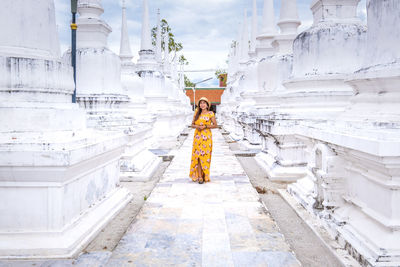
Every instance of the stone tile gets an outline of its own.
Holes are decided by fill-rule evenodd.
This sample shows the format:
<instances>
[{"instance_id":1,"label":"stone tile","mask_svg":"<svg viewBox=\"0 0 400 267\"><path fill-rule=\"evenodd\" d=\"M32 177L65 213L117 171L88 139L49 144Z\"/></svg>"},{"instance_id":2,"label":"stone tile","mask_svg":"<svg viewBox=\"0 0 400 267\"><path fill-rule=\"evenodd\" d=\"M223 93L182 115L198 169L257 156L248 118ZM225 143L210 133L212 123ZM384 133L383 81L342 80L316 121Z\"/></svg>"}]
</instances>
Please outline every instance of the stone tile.
<instances>
[{"instance_id":1,"label":"stone tile","mask_svg":"<svg viewBox=\"0 0 400 267\"><path fill-rule=\"evenodd\" d=\"M179 223L178 230L177 234L184 234L196 236L200 236L200 238L201 238L203 230L203 219L181 219Z\"/></svg>"},{"instance_id":2,"label":"stone tile","mask_svg":"<svg viewBox=\"0 0 400 267\"><path fill-rule=\"evenodd\" d=\"M227 227L226 223L225 218L220 219L214 218L216 219L204 218L203 227L203 233L210 234L227 234Z\"/></svg>"},{"instance_id":3,"label":"stone tile","mask_svg":"<svg viewBox=\"0 0 400 267\"><path fill-rule=\"evenodd\" d=\"M120 240L119 245L115 248L114 253L117 254L122 254L137 253L144 250L146 244L149 237L149 234L138 233L134 233L129 235L127 234Z\"/></svg>"},{"instance_id":4,"label":"stone tile","mask_svg":"<svg viewBox=\"0 0 400 267\"><path fill-rule=\"evenodd\" d=\"M171 248L173 244L175 241L175 237L176 235L163 234L159 233L161 234L151 234L148 239L145 246L146 249L149 249L157 251L165 249Z\"/></svg>"},{"instance_id":5,"label":"stone tile","mask_svg":"<svg viewBox=\"0 0 400 267\"><path fill-rule=\"evenodd\" d=\"M227 213L226 215L226 219L228 231L231 234L252 234L253 230L249 221L247 217L242 216L234 214L231 214Z\"/></svg>"},{"instance_id":6,"label":"stone tile","mask_svg":"<svg viewBox=\"0 0 400 267\"><path fill-rule=\"evenodd\" d=\"M249 207L247 210L247 214L250 219L264 219L266 220L269 216L264 208L260 205L259 207L253 208Z\"/></svg>"},{"instance_id":7,"label":"stone tile","mask_svg":"<svg viewBox=\"0 0 400 267\"><path fill-rule=\"evenodd\" d=\"M235 266L232 258L232 254L229 252L207 252L202 254L202 267L231 267Z\"/></svg>"},{"instance_id":8,"label":"stone tile","mask_svg":"<svg viewBox=\"0 0 400 267\"><path fill-rule=\"evenodd\" d=\"M293 254L288 252L232 252L232 256L233 260L235 266L259 266L266 267L264 266L273 267L294 267L301 266Z\"/></svg>"},{"instance_id":9,"label":"stone tile","mask_svg":"<svg viewBox=\"0 0 400 267\"><path fill-rule=\"evenodd\" d=\"M112 253L108 251L103 251L105 252L95 252L85 253L79 256L75 263L76 266L83 267L102 267L106 266L107 263L112 254Z\"/></svg>"},{"instance_id":10,"label":"stone tile","mask_svg":"<svg viewBox=\"0 0 400 267\"><path fill-rule=\"evenodd\" d=\"M203 216L203 206L201 205L196 205L191 206L187 206L182 209L181 218L182 219L195 219L202 220Z\"/></svg>"},{"instance_id":11,"label":"stone tile","mask_svg":"<svg viewBox=\"0 0 400 267\"><path fill-rule=\"evenodd\" d=\"M289 246L286 242L284 237L281 233L277 232L272 232L274 233L263 233L259 234L259 233L255 234L256 240L257 238L258 247L263 251L289 251L291 250Z\"/></svg>"},{"instance_id":12,"label":"stone tile","mask_svg":"<svg viewBox=\"0 0 400 267\"><path fill-rule=\"evenodd\" d=\"M251 252L255 252L262 251L258 244L259 241L257 240L253 234L249 233L245 233L241 234L229 234L231 251L234 252L240 251Z\"/></svg>"},{"instance_id":13,"label":"stone tile","mask_svg":"<svg viewBox=\"0 0 400 267\"><path fill-rule=\"evenodd\" d=\"M163 219L178 219L181 217L182 209L182 208L164 207L160 209L157 214L155 214L154 218Z\"/></svg>"},{"instance_id":14,"label":"stone tile","mask_svg":"<svg viewBox=\"0 0 400 267\"><path fill-rule=\"evenodd\" d=\"M155 219L140 218L136 218L130 227L127 231L127 233L152 233L153 231L153 224L155 221Z\"/></svg>"},{"instance_id":15,"label":"stone tile","mask_svg":"<svg viewBox=\"0 0 400 267\"><path fill-rule=\"evenodd\" d=\"M175 238L172 248L176 250L181 251L183 254L188 255L194 254L203 252L202 251L202 236L200 235L180 234L178 234Z\"/></svg>"},{"instance_id":16,"label":"stone tile","mask_svg":"<svg viewBox=\"0 0 400 267\"><path fill-rule=\"evenodd\" d=\"M271 217L266 217L268 218L258 219L259 218L253 219L249 219L249 221L253 229L253 230L256 234L261 233L266 233L277 232L278 230L278 228L276 224L272 219Z\"/></svg>"},{"instance_id":17,"label":"stone tile","mask_svg":"<svg viewBox=\"0 0 400 267\"><path fill-rule=\"evenodd\" d=\"M76 260L71 259L68 259L64 260L40 260L34 261L36 260L29 261L31 260L23 261L0 261L0 267L69 267L76 266L75 264Z\"/></svg>"},{"instance_id":18,"label":"stone tile","mask_svg":"<svg viewBox=\"0 0 400 267\"><path fill-rule=\"evenodd\" d=\"M219 252L230 252L230 244L229 237L227 233L207 233L203 232L202 243L202 252L204 253Z\"/></svg>"},{"instance_id":19,"label":"stone tile","mask_svg":"<svg viewBox=\"0 0 400 267\"><path fill-rule=\"evenodd\" d=\"M188 176L190 161L190 156L192 138L188 138L175 156L160 182L147 200L139 215L115 250L107 266L247 266L298 266L295 258L276 225L259 201L258 195L251 185L240 164L230 151L219 132L216 130L214 137L214 152L211 167L211 182L201 185L192 182Z\"/></svg>"},{"instance_id":20,"label":"stone tile","mask_svg":"<svg viewBox=\"0 0 400 267\"><path fill-rule=\"evenodd\" d=\"M203 217L206 219L221 219L221 220L225 219L225 212L222 206L223 205L213 204L205 204L203 208Z\"/></svg>"},{"instance_id":21,"label":"stone tile","mask_svg":"<svg viewBox=\"0 0 400 267\"><path fill-rule=\"evenodd\" d=\"M143 252L128 254L119 254L112 257L107 264L107 267L140 267L151 266L146 263L145 263L141 260L150 252L146 252L142 251Z\"/></svg>"}]
</instances>

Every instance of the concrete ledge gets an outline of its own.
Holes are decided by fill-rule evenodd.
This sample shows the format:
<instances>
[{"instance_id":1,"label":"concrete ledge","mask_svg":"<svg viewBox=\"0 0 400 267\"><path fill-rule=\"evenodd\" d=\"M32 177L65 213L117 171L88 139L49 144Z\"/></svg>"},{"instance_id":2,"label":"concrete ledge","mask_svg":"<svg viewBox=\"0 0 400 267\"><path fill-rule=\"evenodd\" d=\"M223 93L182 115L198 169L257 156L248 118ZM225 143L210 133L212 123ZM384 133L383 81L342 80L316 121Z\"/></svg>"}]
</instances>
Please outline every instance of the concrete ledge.
<instances>
[{"instance_id":1,"label":"concrete ledge","mask_svg":"<svg viewBox=\"0 0 400 267\"><path fill-rule=\"evenodd\" d=\"M348 266L355 267L361 266L358 262L349 255L346 250L341 247L339 243L332 239L329 234L318 221L315 217L306 210L284 189L276 189L280 195L296 213L321 241L324 246L332 253L343 266Z\"/></svg>"},{"instance_id":2,"label":"concrete ledge","mask_svg":"<svg viewBox=\"0 0 400 267\"><path fill-rule=\"evenodd\" d=\"M151 180L151 179L153 175L160 165L162 161L161 157L154 156L154 160L150 163L140 172L121 172L120 179L121 181L126 182L130 182L147 181Z\"/></svg>"},{"instance_id":3,"label":"concrete ledge","mask_svg":"<svg viewBox=\"0 0 400 267\"><path fill-rule=\"evenodd\" d=\"M101 230L104 226L116 216L119 212L132 198L132 196L127 189L119 187L100 203L80 216L81 217L61 232L38 232L22 233L14 234L0 233L0 259L16 259L20 260L27 259L59 259L76 257L80 252Z\"/></svg>"}]
</instances>

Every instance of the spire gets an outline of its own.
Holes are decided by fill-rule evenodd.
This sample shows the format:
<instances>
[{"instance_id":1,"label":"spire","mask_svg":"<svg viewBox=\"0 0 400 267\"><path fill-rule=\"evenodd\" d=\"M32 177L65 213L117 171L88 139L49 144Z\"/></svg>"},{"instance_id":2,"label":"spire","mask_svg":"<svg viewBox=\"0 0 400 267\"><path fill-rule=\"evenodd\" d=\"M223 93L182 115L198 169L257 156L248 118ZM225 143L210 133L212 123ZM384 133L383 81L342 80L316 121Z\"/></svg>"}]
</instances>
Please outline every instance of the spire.
<instances>
[{"instance_id":1,"label":"spire","mask_svg":"<svg viewBox=\"0 0 400 267\"><path fill-rule=\"evenodd\" d=\"M297 28L299 27L300 23L298 15L297 5L296 0L281 0L280 19L277 25L281 28L280 29L281 34L297 34Z\"/></svg>"},{"instance_id":2,"label":"spire","mask_svg":"<svg viewBox=\"0 0 400 267\"><path fill-rule=\"evenodd\" d=\"M247 9L245 9L244 12L244 18L242 35L241 58L240 63L245 63L248 61L249 43L249 37L247 19Z\"/></svg>"},{"instance_id":3,"label":"spire","mask_svg":"<svg viewBox=\"0 0 400 267\"><path fill-rule=\"evenodd\" d=\"M253 0L253 6L252 23L251 38L251 42L250 53L251 57L254 57L255 55L256 43L256 39L258 32L258 27L257 8L257 0Z\"/></svg>"},{"instance_id":4,"label":"spire","mask_svg":"<svg viewBox=\"0 0 400 267\"><path fill-rule=\"evenodd\" d=\"M236 71L239 63L241 54L242 38L242 27L240 22L238 25L238 30L237 37L235 42L233 60L234 63L233 63L235 71Z\"/></svg>"},{"instance_id":5,"label":"spire","mask_svg":"<svg viewBox=\"0 0 400 267\"><path fill-rule=\"evenodd\" d=\"M102 48L107 47L107 39L109 34L112 30L110 26L101 18L101 14L103 14L104 10L101 3L101 0L79 0L78 3L78 10L79 16L77 20L78 29L77 30L77 48L83 48L87 47L98 48Z\"/></svg>"},{"instance_id":6,"label":"spire","mask_svg":"<svg viewBox=\"0 0 400 267\"><path fill-rule=\"evenodd\" d=\"M184 89L185 88L184 77L184 66L182 62L181 61L180 66L179 79L180 89Z\"/></svg>"},{"instance_id":7,"label":"spire","mask_svg":"<svg viewBox=\"0 0 400 267\"><path fill-rule=\"evenodd\" d=\"M258 43L256 46L256 53L258 58L261 58L273 55L274 49L271 44L276 33L274 19L274 7L273 0L264 0L263 14L262 21L262 28L261 32L259 36L257 36Z\"/></svg>"},{"instance_id":8,"label":"spire","mask_svg":"<svg viewBox=\"0 0 400 267\"><path fill-rule=\"evenodd\" d=\"M151 34L149 26L149 15L148 4L147 0L143 0L143 9L142 24L141 41L141 45L139 53L139 58L137 64L137 69L140 76L144 73L147 72L151 73L159 68L155 59L155 54L151 39Z\"/></svg>"},{"instance_id":9,"label":"spire","mask_svg":"<svg viewBox=\"0 0 400 267\"><path fill-rule=\"evenodd\" d=\"M172 75L174 80L177 81L178 81L178 76L177 67L178 63L177 61L178 57L175 53L175 57L173 59L172 71L173 75Z\"/></svg>"},{"instance_id":10,"label":"spire","mask_svg":"<svg viewBox=\"0 0 400 267\"><path fill-rule=\"evenodd\" d=\"M129 41L129 37L127 25L126 12L126 7L125 0L123 0L122 5L122 22L121 33L120 52L120 57L123 62L127 62L131 61L133 57L132 54L130 45Z\"/></svg>"},{"instance_id":11,"label":"spire","mask_svg":"<svg viewBox=\"0 0 400 267\"><path fill-rule=\"evenodd\" d=\"M148 2L147 0L143 0L143 10L142 23L141 42L141 46L140 50L153 50L153 46L152 46L150 30L149 23L149 17Z\"/></svg>"},{"instance_id":12,"label":"spire","mask_svg":"<svg viewBox=\"0 0 400 267\"><path fill-rule=\"evenodd\" d=\"M275 34L276 30L275 31L274 12L274 5L273 0L264 0L263 14L262 27L261 34L266 35L271 35Z\"/></svg>"},{"instance_id":13,"label":"spire","mask_svg":"<svg viewBox=\"0 0 400 267\"><path fill-rule=\"evenodd\" d=\"M169 75L170 73L170 69L169 46L169 39L168 32L165 32L164 37L164 71L166 75Z\"/></svg>"},{"instance_id":14,"label":"spire","mask_svg":"<svg viewBox=\"0 0 400 267\"><path fill-rule=\"evenodd\" d=\"M160 15L160 11L158 8L157 17L157 28L156 45L156 58L157 62L161 63L162 61L162 45L161 22Z\"/></svg>"},{"instance_id":15,"label":"spire","mask_svg":"<svg viewBox=\"0 0 400 267\"><path fill-rule=\"evenodd\" d=\"M279 19L278 25L280 29L280 34L276 36L272 44L277 54L293 54L293 42L297 35L297 28L299 27L300 23L298 16L297 5L296 0L281 0L280 21Z\"/></svg>"}]
</instances>

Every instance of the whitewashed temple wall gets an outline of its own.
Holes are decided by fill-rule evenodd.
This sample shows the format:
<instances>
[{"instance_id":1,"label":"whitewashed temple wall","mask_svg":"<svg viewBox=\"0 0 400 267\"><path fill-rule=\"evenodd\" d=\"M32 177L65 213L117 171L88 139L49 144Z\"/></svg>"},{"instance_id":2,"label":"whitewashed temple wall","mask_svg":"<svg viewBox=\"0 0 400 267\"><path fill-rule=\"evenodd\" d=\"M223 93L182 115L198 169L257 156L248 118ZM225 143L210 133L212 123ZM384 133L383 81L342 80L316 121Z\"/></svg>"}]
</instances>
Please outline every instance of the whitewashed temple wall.
<instances>
[{"instance_id":1,"label":"whitewashed temple wall","mask_svg":"<svg viewBox=\"0 0 400 267\"><path fill-rule=\"evenodd\" d=\"M225 128L232 136L244 138L249 128L255 128L260 135L262 147L256 158L260 165L267 170L270 179L295 181L287 187L293 197L307 209L350 254L364 266L396 266L400 264L400 233L399 200L400 141L399 92L400 78L399 65L400 51L397 45L400 40L399 20L400 16L400 3L395 0L367 0L368 19L366 28L354 15L359 1L336 1L314 0L311 5L315 20L312 27L299 34L293 43L293 56L287 55L287 65L277 55L258 61L258 92L254 93L255 107L242 110L239 121L237 112L229 116L228 111L238 111L242 102L248 102L245 95L232 101L236 89L243 92L237 74L229 74L234 79L229 82L230 90L226 90L221 107L225 113L220 123L229 124ZM240 79L245 79L248 68L241 71ZM242 131L242 137L238 133L238 125ZM239 69L230 66L235 73ZM252 119L257 120L254 127Z\"/></svg>"},{"instance_id":2,"label":"whitewashed temple wall","mask_svg":"<svg viewBox=\"0 0 400 267\"><path fill-rule=\"evenodd\" d=\"M12 259L70 257L78 254L115 215L129 202L132 197L128 191L120 187L119 176L119 159L127 142L126 136L118 132L101 132L86 128L85 111L72 102L73 84L72 69L69 62L63 62L59 56L59 46L57 38L54 3L52 0L41 0L30 2L15 0L6 0L1 2L6 8L0 9L0 18L6 22L16 22L1 28L0 51L0 98L7 100L0 103L0 211L0 258Z\"/></svg>"}]
</instances>

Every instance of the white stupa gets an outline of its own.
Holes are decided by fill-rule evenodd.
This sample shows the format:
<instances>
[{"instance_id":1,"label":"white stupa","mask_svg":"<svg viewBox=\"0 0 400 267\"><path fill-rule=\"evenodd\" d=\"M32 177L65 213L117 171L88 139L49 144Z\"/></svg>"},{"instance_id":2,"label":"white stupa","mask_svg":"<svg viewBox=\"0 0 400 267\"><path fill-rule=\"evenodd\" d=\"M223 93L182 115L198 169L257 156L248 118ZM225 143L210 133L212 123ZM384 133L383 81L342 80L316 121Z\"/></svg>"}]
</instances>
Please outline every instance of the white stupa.
<instances>
[{"instance_id":1,"label":"white stupa","mask_svg":"<svg viewBox=\"0 0 400 267\"><path fill-rule=\"evenodd\" d=\"M257 39L258 43L256 47L257 57L260 59L269 56L273 54L274 50L272 46L272 42L275 35L277 34L274 16L274 5L273 0L264 0L263 12L262 19L262 27L260 32L256 39Z\"/></svg>"},{"instance_id":2,"label":"white stupa","mask_svg":"<svg viewBox=\"0 0 400 267\"><path fill-rule=\"evenodd\" d=\"M297 35L297 30L301 23L298 16L297 4L297 0L282 0L281 4L280 15L280 20L278 21L278 25L280 29L280 34L276 35L272 44L275 49L276 53L281 54L293 54L293 42Z\"/></svg>"},{"instance_id":3,"label":"white stupa","mask_svg":"<svg viewBox=\"0 0 400 267\"><path fill-rule=\"evenodd\" d=\"M149 151L147 148L152 142L152 128L156 119L147 112L147 105L144 96L144 84L142 79L136 72L135 66L132 62L132 55L130 46L126 15L126 10L125 1L123 1L122 12L122 20L120 52L121 64L121 81L123 88L130 99L124 112L128 117L132 117L135 121L135 127L129 131L129 142L125 149L125 152L121 158L121 181L149 181L161 163L161 159Z\"/></svg>"},{"instance_id":4,"label":"white stupa","mask_svg":"<svg viewBox=\"0 0 400 267\"><path fill-rule=\"evenodd\" d=\"M158 64L162 64L162 35L161 22L160 11L158 8L157 17L157 24L156 41L156 59L158 63Z\"/></svg>"},{"instance_id":5,"label":"white stupa","mask_svg":"<svg viewBox=\"0 0 400 267\"><path fill-rule=\"evenodd\" d=\"M152 44L151 37L151 33L149 21L149 17L148 0L143 0L143 8L141 38L141 44L139 54L139 59L137 63L138 67L139 75L143 72L150 72L158 70L159 66L156 60L156 56L155 49Z\"/></svg>"},{"instance_id":6,"label":"white stupa","mask_svg":"<svg viewBox=\"0 0 400 267\"><path fill-rule=\"evenodd\" d=\"M56 26L54 2L50 0L25 1L21 0L5 0L1 3L7 7L0 10L0 24L9 26L0 28L0 72L1 96L0 111L0 190L2 200L0 204L0 258L15 259L44 258L69 258L79 254L88 243L130 200L131 195L119 185L119 159L127 142L125 134L111 132L101 132L86 128L86 112L71 101L74 88L72 69L69 62L63 62L60 57Z\"/></svg>"},{"instance_id":7,"label":"white stupa","mask_svg":"<svg viewBox=\"0 0 400 267\"><path fill-rule=\"evenodd\" d=\"M257 36L258 34L258 25L257 6L257 0L253 0L252 17L251 32L250 49L249 54L252 60L253 59L256 57Z\"/></svg>"},{"instance_id":8,"label":"white stupa","mask_svg":"<svg viewBox=\"0 0 400 267\"><path fill-rule=\"evenodd\" d=\"M241 51L240 60L239 62L241 65L242 66L246 64L248 62L249 58L249 36L247 18L247 9L244 10L243 29L242 28Z\"/></svg>"}]
</instances>

